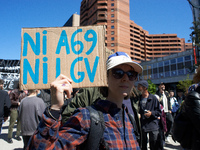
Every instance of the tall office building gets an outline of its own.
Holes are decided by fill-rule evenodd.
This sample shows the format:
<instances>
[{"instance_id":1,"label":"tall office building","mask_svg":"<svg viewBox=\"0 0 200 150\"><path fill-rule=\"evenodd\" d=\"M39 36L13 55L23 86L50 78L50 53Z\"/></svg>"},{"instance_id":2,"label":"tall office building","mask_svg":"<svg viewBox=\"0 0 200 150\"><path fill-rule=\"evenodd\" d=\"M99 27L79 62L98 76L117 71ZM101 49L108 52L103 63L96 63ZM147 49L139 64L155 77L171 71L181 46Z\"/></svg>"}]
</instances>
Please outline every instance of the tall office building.
<instances>
[{"instance_id":1,"label":"tall office building","mask_svg":"<svg viewBox=\"0 0 200 150\"><path fill-rule=\"evenodd\" d=\"M176 34L150 34L140 26L135 23L130 19L129 0L82 0L81 4L80 13L80 25L82 26L99 24L98 25L106 25L106 44L107 48L114 52L119 51L123 51L129 54L133 60L138 61L136 62L146 61L157 58L162 57L176 53L185 51L188 49L192 49L192 43L185 43L185 39L178 38Z\"/></svg>"}]
</instances>

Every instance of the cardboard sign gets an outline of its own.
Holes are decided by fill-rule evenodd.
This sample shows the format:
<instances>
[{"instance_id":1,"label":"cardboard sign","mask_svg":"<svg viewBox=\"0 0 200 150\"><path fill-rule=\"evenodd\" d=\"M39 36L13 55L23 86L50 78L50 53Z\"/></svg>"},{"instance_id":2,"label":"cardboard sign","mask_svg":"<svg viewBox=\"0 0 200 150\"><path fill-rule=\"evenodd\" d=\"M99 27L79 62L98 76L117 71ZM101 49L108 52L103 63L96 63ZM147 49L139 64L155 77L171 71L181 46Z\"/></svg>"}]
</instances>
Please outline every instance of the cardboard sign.
<instances>
[{"instance_id":1,"label":"cardboard sign","mask_svg":"<svg viewBox=\"0 0 200 150\"><path fill-rule=\"evenodd\" d=\"M46 28L22 28L22 45L20 65L21 66L20 73L20 89L46 89L50 88L50 83L54 81L61 73L72 79L73 83L72 82L73 87L88 87L107 86L106 65L105 35L105 26L86 26L84 27L68 27Z\"/></svg>"}]
</instances>

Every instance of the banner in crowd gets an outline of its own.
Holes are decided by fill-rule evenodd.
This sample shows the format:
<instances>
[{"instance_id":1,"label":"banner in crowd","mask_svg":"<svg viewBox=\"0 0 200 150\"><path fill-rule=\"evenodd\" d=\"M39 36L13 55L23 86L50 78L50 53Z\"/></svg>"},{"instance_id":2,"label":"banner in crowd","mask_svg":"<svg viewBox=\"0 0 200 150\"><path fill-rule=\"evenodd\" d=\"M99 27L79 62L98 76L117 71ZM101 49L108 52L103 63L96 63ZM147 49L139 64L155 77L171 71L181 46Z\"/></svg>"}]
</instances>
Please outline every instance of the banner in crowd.
<instances>
[{"instance_id":1,"label":"banner in crowd","mask_svg":"<svg viewBox=\"0 0 200 150\"><path fill-rule=\"evenodd\" d=\"M22 28L22 45L21 58L20 65L21 63L20 78L20 89L46 89L50 88L50 83L56 79L61 73L67 76L72 79L72 83L73 87L90 87L105 86L107 85L106 68L106 61L105 38L105 26L86 26L82 27L68 27L46 28Z\"/></svg>"},{"instance_id":2,"label":"banner in crowd","mask_svg":"<svg viewBox=\"0 0 200 150\"><path fill-rule=\"evenodd\" d=\"M4 90L10 90L18 88L19 81L20 75L20 60L8 60L0 59L0 79L3 79L4 81L4 86L3 84Z\"/></svg>"}]
</instances>

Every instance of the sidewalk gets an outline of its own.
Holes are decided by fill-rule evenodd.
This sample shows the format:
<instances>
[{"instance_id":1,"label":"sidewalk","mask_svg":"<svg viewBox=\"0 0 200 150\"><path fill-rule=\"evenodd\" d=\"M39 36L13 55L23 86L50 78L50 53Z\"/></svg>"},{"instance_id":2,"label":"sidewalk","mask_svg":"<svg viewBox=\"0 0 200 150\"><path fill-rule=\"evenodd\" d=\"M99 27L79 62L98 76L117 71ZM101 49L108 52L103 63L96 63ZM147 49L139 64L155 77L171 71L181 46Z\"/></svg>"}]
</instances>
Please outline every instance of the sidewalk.
<instances>
[{"instance_id":1,"label":"sidewalk","mask_svg":"<svg viewBox=\"0 0 200 150\"><path fill-rule=\"evenodd\" d=\"M16 124L14 127L13 132L13 143L9 143L7 142L8 128L9 124L9 120L8 120L3 124L1 133L0 138L0 150L23 150L23 140L19 141L17 141L14 137L15 137L16 129ZM20 137L22 138L21 135Z\"/></svg>"},{"instance_id":2,"label":"sidewalk","mask_svg":"<svg viewBox=\"0 0 200 150\"><path fill-rule=\"evenodd\" d=\"M11 144L7 142L8 128L9 124L9 120L8 120L3 124L2 131L0 137L0 150L23 150L23 140L19 141L18 141L14 138L13 138L13 144L12 142ZM182 149L179 143L177 142L175 143L172 139L170 135L170 143L168 142L166 142L164 149L165 150L182 150ZM13 131L13 137L14 137L15 137L16 130L16 126L15 124Z\"/></svg>"}]
</instances>

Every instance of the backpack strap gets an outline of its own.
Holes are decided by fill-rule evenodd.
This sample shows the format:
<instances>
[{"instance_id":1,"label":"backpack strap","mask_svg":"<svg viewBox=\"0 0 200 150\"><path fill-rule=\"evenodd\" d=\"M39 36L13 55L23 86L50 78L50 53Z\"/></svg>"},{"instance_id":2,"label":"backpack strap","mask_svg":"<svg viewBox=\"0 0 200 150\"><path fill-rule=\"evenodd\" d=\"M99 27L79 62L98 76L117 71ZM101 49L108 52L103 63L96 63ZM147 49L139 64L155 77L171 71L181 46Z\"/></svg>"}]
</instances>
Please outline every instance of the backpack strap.
<instances>
[{"instance_id":1,"label":"backpack strap","mask_svg":"<svg viewBox=\"0 0 200 150\"><path fill-rule=\"evenodd\" d=\"M95 109L94 106L87 106L86 108L89 110L90 114L90 118L91 122L89 134L86 142L84 148L85 146L85 150L95 150L99 149L101 139L103 136L104 131L105 129L105 125L104 121L103 114L102 112Z\"/></svg>"},{"instance_id":2,"label":"backpack strap","mask_svg":"<svg viewBox=\"0 0 200 150\"><path fill-rule=\"evenodd\" d=\"M140 142L140 133L138 127L137 127L135 119L133 115L129 113L128 114L129 118L133 126L134 132L134 133L136 137L137 142L140 144L141 140Z\"/></svg>"}]
</instances>

